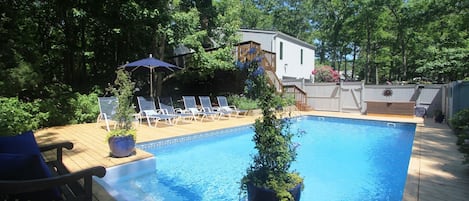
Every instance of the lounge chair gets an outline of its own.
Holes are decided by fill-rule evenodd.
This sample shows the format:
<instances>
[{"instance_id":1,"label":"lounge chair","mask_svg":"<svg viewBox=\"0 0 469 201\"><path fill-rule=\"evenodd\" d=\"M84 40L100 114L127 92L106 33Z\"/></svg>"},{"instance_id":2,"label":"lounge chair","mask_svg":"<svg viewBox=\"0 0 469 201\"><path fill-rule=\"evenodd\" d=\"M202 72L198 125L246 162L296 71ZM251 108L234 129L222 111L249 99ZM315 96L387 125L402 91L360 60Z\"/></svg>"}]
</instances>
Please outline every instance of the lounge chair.
<instances>
[{"instance_id":1,"label":"lounge chair","mask_svg":"<svg viewBox=\"0 0 469 201\"><path fill-rule=\"evenodd\" d=\"M201 105L203 109L203 111L208 112L214 112L218 113L218 118L221 118L221 116L227 116L229 119L231 116L231 112L229 111L223 110L219 107L213 107L209 96L199 96L199 98Z\"/></svg>"},{"instance_id":2,"label":"lounge chair","mask_svg":"<svg viewBox=\"0 0 469 201\"><path fill-rule=\"evenodd\" d=\"M211 117L213 121L214 120L219 117L219 113L217 112L211 112L200 110L198 109L195 98L194 96L183 96L183 100L185 108L185 111L191 112L194 116L201 116L201 120L202 122L204 118L209 117Z\"/></svg>"},{"instance_id":3,"label":"lounge chair","mask_svg":"<svg viewBox=\"0 0 469 201\"><path fill-rule=\"evenodd\" d=\"M173 102L171 97L163 97L165 98L157 97L160 110L165 114L168 114L178 116L182 119L190 118L190 120L195 120L195 116L191 112L187 112L179 108L175 109L173 105Z\"/></svg>"},{"instance_id":4,"label":"lounge chair","mask_svg":"<svg viewBox=\"0 0 469 201\"><path fill-rule=\"evenodd\" d=\"M106 169L101 166L92 167L71 173L62 162L62 157L63 149L72 149L74 145L70 142L63 142L42 146L38 146L35 139L32 130L15 136L0 137L0 200L87 200L91 201L93 199L92 184L92 176L103 177L106 173ZM55 156L46 160L42 157L41 153L46 151L53 151Z\"/></svg>"},{"instance_id":5,"label":"lounge chair","mask_svg":"<svg viewBox=\"0 0 469 201\"><path fill-rule=\"evenodd\" d=\"M102 120L104 120L106 124L106 127L107 131L111 131L110 130L109 122L115 120L113 118L116 112L116 109L118 105L118 99L115 97L98 97L98 101L100 112L100 113L97 118L97 122L99 122ZM114 124L115 127L118 124Z\"/></svg>"},{"instance_id":6,"label":"lounge chair","mask_svg":"<svg viewBox=\"0 0 469 201\"><path fill-rule=\"evenodd\" d=\"M138 96L137 98L140 111L140 116L146 119L148 123L148 125L150 128L152 119L155 123L155 127L156 127L159 120L163 120L169 125L173 125L177 123L178 118L179 117L175 115L165 114L160 110L157 109L155 103L154 99L151 97L146 97Z\"/></svg>"},{"instance_id":7,"label":"lounge chair","mask_svg":"<svg viewBox=\"0 0 469 201\"><path fill-rule=\"evenodd\" d=\"M238 116L240 116L241 113L245 115L249 112L246 110L241 110L237 109L237 107L233 105L229 105L226 97L224 96L217 96L217 98L218 104L222 111L223 110L229 112L230 112L237 115Z\"/></svg>"}]
</instances>

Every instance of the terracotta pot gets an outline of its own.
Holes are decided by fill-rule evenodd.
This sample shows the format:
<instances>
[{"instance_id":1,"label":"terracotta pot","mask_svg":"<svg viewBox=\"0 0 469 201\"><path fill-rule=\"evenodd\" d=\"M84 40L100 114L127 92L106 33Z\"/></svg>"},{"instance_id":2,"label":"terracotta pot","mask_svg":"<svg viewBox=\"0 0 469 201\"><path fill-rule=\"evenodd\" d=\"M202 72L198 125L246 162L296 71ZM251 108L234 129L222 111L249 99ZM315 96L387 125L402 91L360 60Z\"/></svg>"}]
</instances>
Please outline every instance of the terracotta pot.
<instances>
[{"instance_id":1,"label":"terracotta pot","mask_svg":"<svg viewBox=\"0 0 469 201\"><path fill-rule=\"evenodd\" d=\"M276 194L273 190L264 188L258 187L250 183L247 184L248 197L248 201L279 201L279 200L276 195ZM299 184L289 191L290 193L293 197L295 201L299 201L300 199L302 187L302 183L299 183Z\"/></svg>"},{"instance_id":2,"label":"terracotta pot","mask_svg":"<svg viewBox=\"0 0 469 201\"><path fill-rule=\"evenodd\" d=\"M125 136L113 136L108 139L108 143L111 151L111 155L114 157L125 157L129 156L134 152L135 148L135 140L134 140L132 135L129 135Z\"/></svg>"}]
</instances>

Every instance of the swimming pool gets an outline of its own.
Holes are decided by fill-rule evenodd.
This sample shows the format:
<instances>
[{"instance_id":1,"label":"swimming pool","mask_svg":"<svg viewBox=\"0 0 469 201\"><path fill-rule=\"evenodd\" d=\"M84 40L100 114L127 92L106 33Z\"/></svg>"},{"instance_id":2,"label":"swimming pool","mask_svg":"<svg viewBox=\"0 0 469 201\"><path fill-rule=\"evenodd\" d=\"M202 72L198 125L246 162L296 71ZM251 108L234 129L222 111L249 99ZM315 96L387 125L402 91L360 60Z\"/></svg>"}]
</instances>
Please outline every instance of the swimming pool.
<instances>
[{"instance_id":1,"label":"swimming pool","mask_svg":"<svg viewBox=\"0 0 469 201\"><path fill-rule=\"evenodd\" d=\"M292 128L306 131L306 133L296 140L299 144L297 161L291 166L305 178L305 188L302 194L302 200L349 200L402 200L403 193L415 130L415 124L308 116L300 118L294 118ZM110 168L104 180L115 193L118 200L169 200L173 201L182 200L240 200L239 181L244 174L250 162L250 155L255 151L251 139L253 132L251 127L246 126L181 138L149 143L139 144L140 147L154 154L156 158L121 167Z\"/></svg>"}]
</instances>

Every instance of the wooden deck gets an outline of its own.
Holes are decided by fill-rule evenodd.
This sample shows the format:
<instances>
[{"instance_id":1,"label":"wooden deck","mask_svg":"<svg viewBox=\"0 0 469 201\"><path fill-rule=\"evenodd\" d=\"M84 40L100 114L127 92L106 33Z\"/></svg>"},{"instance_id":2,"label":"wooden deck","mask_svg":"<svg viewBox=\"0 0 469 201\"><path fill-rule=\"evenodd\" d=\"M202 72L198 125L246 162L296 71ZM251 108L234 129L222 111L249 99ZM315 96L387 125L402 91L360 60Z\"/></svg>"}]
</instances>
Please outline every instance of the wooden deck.
<instances>
[{"instance_id":1,"label":"wooden deck","mask_svg":"<svg viewBox=\"0 0 469 201\"><path fill-rule=\"evenodd\" d=\"M404 196L404 201L466 200L469 195L469 169L467 165L461 165L463 155L458 152L455 142L456 138L445 124L435 124L431 119L413 118L377 116L370 116L347 113L319 112L313 111L302 114L369 119L418 123ZM39 144L45 144L57 141L67 140L73 142L75 146L73 150L64 152L64 162L71 171L75 171L85 168L99 165L106 167L110 167L153 156L141 150L137 150L135 155L124 158L113 158L109 156L109 149L106 140L106 131L103 123L90 123L49 128L37 131L36 137ZM165 138L243 125L252 124L256 118L252 116L200 122L180 122L175 126L170 126L160 122L157 128L149 127L145 124L137 126L137 142L145 142ZM94 185L95 200L111 200L105 191L98 185Z\"/></svg>"}]
</instances>

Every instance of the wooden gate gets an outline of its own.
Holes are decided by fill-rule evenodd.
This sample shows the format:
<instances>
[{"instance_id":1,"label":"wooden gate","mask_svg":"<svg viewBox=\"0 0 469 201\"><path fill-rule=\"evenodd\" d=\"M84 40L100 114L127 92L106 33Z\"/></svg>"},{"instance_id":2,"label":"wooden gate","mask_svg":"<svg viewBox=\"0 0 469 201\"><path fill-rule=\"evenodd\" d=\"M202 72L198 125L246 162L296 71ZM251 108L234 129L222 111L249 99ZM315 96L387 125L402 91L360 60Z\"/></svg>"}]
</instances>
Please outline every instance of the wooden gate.
<instances>
[{"instance_id":1,"label":"wooden gate","mask_svg":"<svg viewBox=\"0 0 469 201\"><path fill-rule=\"evenodd\" d=\"M341 83L323 83L307 84L304 86L304 90L307 94L307 103L313 110L324 111L352 112L363 113L364 95L364 84L361 82Z\"/></svg>"},{"instance_id":2,"label":"wooden gate","mask_svg":"<svg viewBox=\"0 0 469 201\"><path fill-rule=\"evenodd\" d=\"M340 87L341 88L339 96L339 111L342 112L363 112L364 94L364 84L361 82L341 82Z\"/></svg>"}]
</instances>

